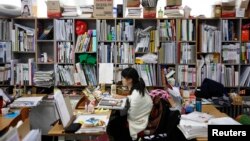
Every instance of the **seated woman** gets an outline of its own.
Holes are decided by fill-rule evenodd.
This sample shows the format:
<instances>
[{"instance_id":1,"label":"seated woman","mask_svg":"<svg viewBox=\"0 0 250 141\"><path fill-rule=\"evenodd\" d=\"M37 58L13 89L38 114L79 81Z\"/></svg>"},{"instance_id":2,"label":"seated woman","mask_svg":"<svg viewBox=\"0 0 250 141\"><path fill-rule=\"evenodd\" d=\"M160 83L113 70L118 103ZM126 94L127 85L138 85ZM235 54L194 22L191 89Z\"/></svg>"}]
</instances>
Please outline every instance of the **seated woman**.
<instances>
[{"instance_id":1,"label":"seated woman","mask_svg":"<svg viewBox=\"0 0 250 141\"><path fill-rule=\"evenodd\" d=\"M137 134L142 131L147 127L149 116L153 105L152 100L147 91L145 87L145 84L142 78L140 78L138 73L136 69L132 68L127 68L123 70L121 74L123 78L123 85L125 85L129 88L130 92L130 95L126 98L128 98L129 107L128 108L127 115L125 116L117 116L112 120L111 118L110 120L107 131L110 136L112 136L115 141L128 141L137 140ZM128 126L126 126L127 124L128 122Z\"/></svg>"}]
</instances>

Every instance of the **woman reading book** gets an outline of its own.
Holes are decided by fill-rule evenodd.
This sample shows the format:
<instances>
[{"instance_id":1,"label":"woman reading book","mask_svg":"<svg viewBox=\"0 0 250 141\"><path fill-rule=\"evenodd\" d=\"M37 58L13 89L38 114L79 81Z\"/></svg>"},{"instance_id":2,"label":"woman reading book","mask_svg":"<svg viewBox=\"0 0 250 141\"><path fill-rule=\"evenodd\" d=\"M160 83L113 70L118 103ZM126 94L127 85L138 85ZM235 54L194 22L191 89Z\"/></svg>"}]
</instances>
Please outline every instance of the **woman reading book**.
<instances>
[{"instance_id":1,"label":"woman reading book","mask_svg":"<svg viewBox=\"0 0 250 141\"><path fill-rule=\"evenodd\" d=\"M123 85L127 86L130 90L130 94L127 98L129 104L127 114L126 116L115 116L113 120L112 118L109 123L107 131L110 136L116 141L128 141L137 140L137 134L144 130L147 126L150 113L153 105L152 100L147 91L145 87L145 84L143 79L139 77L139 75L136 69L132 68L127 68L123 70L121 74L123 79Z\"/></svg>"}]
</instances>

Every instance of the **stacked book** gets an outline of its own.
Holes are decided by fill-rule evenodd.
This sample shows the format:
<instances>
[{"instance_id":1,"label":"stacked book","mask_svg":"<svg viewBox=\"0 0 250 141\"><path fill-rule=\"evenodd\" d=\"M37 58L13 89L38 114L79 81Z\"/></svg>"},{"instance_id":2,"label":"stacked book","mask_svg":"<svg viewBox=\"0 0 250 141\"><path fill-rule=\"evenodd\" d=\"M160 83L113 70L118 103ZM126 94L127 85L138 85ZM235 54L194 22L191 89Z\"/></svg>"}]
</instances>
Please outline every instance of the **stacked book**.
<instances>
[{"instance_id":1,"label":"stacked book","mask_svg":"<svg viewBox=\"0 0 250 141\"><path fill-rule=\"evenodd\" d=\"M79 12L76 11L81 10L75 6L70 6L64 5L63 8L64 9L62 15L62 16L67 17L67 16L70 17L74 17L79 15Z\"/></svg>"},{"instance_id":2,"label":"stacked book","mask_svg":"<svg viewBox=\"0 0 250 141\"><path fill-rule=\"evenodd\" d=\"M164 10L164 15L165 15L169 18L173 17L174 18L179 17L183 17L184 15L184 14L183 10L181 6L166 6Z\"/></svg>"},{"instance_id":3,"label":"stacked book","mask_svg":"<svg viewBox=\"0 0 250 141\"><path fill-rule=\"evenodd\" d=\"M140 18L141 14L141 8L139 7L128 7L127 10L128 8L128 12L127 17L136 18Z\"/></svg>"},{"instance_id":4,"label":"stacked book","mask_svg":"<svg viewBox=\"0 0 250 141\"><path fill-rule=\"evenodd\" d=\"M82 13L81 13L80 17L89 18L91 18L93 15L94 10L94 6L92 5L80 5L80 9Z\"/></svg>"},{"instance_id":5,"label":"stacked book","mask_svg":"<svg viewBox=\"0 0 250 141\"><path fill-rule=\"evenodd\" d=\"M50 87L54 85L54 71L37 71L36 73L35 71L34 78L34 82L36 86L45 87Z\"/></svg>"}]
</instances>

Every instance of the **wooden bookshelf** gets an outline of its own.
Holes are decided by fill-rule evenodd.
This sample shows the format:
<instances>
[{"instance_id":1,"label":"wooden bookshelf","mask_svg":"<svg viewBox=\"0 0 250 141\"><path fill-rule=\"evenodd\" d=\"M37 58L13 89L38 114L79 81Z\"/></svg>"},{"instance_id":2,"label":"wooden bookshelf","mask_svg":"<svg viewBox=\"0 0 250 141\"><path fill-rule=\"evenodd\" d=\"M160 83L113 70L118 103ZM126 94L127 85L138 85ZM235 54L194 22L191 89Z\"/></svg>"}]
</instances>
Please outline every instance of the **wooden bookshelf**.
<instances>
[{"instance_id":1,"label":"wooden bookshelf","mask_svg":"<svg viewBox=\"0 0 250 141\"><path fill-rule=\"evenodd\" d=\"M250 43L250 39L242 41L241 37L243 25L250 23L249 18L146 18L109 18L105 19L93 18L63 18L59 19L47 18L0 18L1 19L6 19L12 22L12 29L15 29L15 24L19 24L25 26L35 29L35 52L23 51L12 51L12 59L21 59L21 63L27 63L27 58L34 58L37 65L37 70L54 70L56 65L74 65L80 61L78 57L82 54L87 54L95 56L97 63L95 66L97 78L98 81L98 71L101 55L99 44L103 43L105 45L109 45L113 44L115 46L127 44L135 49L137 44L135 34L134 36L134 40L130 41L122 39L117 39L117 27L119 23L129 21L133 22L134 34L138 28L144 29L152 25L156 31L157 29L159 34L160 24L163 24L169 21L172 21L174 26L170 29L175 31L176 36L168 40L159 38L159 46L155 47L157 51L147 51L143 52L139 51L132 53L133 63L122 63L116 60L113 60L114 66L124 66L128 65L131 66L135 65L135 58L140 57L148 53L152 53L158 56L158 62L156 65L156 76L157 86L162 86L162 83L160 79L161 71L163 69L175 69L175 74L173 77L178 81L181 76L178 72L178 69L183 66L194 68L196 71L196 76L197 78L198 60L208 55L214 55L218 56L218 62L226 67L234 67L234 70L238 72L238 78L240 79L240 77L244 68L250 66L250 62L241 62L242 56L241 49L246 43ZM98 39L98 35L99 31L96 31L97 35L96 39L97 48L95 52L89 51L84 52L80 51L73 51L74 57L72 63L58 62L57 53L58 55L57 44L60 42L70 42L75 50L78 35L75 32L75 26L77 21L84 21L87 25L89 29L97 29L98 20L106 20L107 24L114 27L115 36L115 40L105 39ZM204 24L216 27L220 33L221 41L217 44L221 45L221 50L217 51L201 51L202 45L201 25ZM56 20L72 20L72 27L73 31L72 36L72 40L62 40L56 38L55 23ZM223 63L223 53L222 46L224 45L237 44L238 42L240 46L240 53L236 55L239 56L239 63ZM166 54L161 54L160 50L164 47L169 48L168 43L173 43L175 47L174 53L175 59L173 63L166 63L159 61L161 55L166 56ZM192 45L195 59L193 62L180 62L181 52L181 44ZM38 31L41 23L46 27L50 23L54 24L53 33L53 38L49 39L39 39ZM182 32L183 28L181 24L184 20L191 21L193 25L192 39L187 40L183 38ZM234 35L234 39L229 39L227 40L223 39L223 22L227 20L229 24L233 24ZM48 55L54 62L45 63L39 62L42 53L47 52ZM239 86L234 86L226 87L227 90L234 89L240 90L247 87L238 85ZM7 40L0 40L0 42L13 42L9 39ZM113 48L114 56L119 54ZM195 84L194 88L198 87L197 81ZM60 87L70 87L68 86L59 86ZM0 64L4 65L7 63L0 63ZM116 69L114 73L118 73ZM71 87L78 87L73 85ZM162 45L166 44L166 46ZM85 86L78 86L81 87Z\"/></svg>"}]
</instances>

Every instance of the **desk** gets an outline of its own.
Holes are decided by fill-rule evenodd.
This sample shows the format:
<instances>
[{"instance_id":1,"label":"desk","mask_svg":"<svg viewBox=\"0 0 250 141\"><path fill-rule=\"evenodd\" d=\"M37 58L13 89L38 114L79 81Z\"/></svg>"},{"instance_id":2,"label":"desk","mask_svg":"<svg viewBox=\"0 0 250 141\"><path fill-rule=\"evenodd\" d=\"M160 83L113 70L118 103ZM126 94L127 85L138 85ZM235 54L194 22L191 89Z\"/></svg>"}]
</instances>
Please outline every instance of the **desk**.
<instances>
[{"instance_id":1,"label":"desk","mask_svg":"<svg viewBox=\"0 0 250 141\"><path fill-rule=\"evenodd\" d=\"M4 133L8 130L9 127L14 126L16 125L19 120L21 120L22 116L21 118L21 114L20 114L14 118L5 118L4 116L0 115L0 135ZM44 94L33 94L29 95L24 95L21 97L32 97L43 96L43 97L47 95ZM15 110L13 111L20 110L20 112L22 108L12 108L9 110Z\"/></svg>"},{"instance_id":2,"label":"desk","mask_svg":"<svg viewBox=\"0 0 250 141\"><path fill-rule=\"evenodd\" d=\"M82 136L80 137L87 136L99 136L104 134L105 133L107 132L103 132L89 133L84 133L74 134L64 133L64 129L62 125L57 122L50 130L48 133L49 136L55 136L53 137L58 136L59 138L59 140L64 140L65 137L68 136L66 137L71 137L76 138ZM109 118L111 114L111 110L107 111L109 112L97 113L95 114L100 115L107 115L108 119ZM79 115L79 112L80 110L76 110L75 113L78 113L75 115ZM87 114L86 115L88 114L81 112L81 115ZM81 110L82 111L83 111L83 109Z\"/></svg>"},{"instance_id":3,"label":"desk","mask_svg":"<svg viewBox=\"0 0 250 141\"><path fill-rule=\"evenodd\" d=\"M228 115L219 111L220 110L216 109L214 105L202 105L202 112L204 112L212 115L217 118L222 117L227 117ZM207 141L208 139L204 137L200 137L195 139L198 141Z\"/></svg>"},{"instance_id":4,"label":"desk","mask_svg":"<svg viewBox=\"0 0 250 141\"><path fill-rule=\"evenodd\" d=\"M9 127L14 126L15 126L21 117L20 118L20 114L14 118L6 118L2 115L0 115L0 135L6 132L9 128Z\"/></svg>"}]
</instances>

